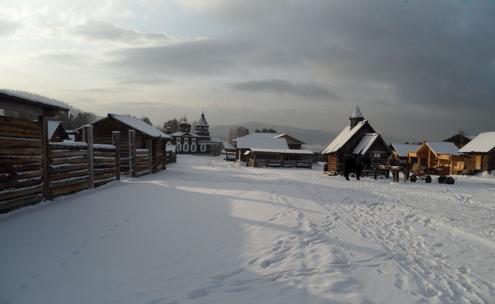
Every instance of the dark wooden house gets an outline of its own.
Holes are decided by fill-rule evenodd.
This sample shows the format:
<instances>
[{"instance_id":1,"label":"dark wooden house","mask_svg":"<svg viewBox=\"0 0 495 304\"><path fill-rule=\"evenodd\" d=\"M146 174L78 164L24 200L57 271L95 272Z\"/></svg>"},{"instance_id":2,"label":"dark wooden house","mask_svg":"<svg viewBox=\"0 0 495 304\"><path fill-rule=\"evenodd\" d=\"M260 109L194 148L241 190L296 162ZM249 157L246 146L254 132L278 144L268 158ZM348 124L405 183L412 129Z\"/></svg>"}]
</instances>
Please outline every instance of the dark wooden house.
<instances>
[{"instance_id":1,"label":"dark wooden house","mask_svg":"<svg viewBox=\"0 0 495 304\"><path fill-rule=\"evenodd\" d=\"M48 196L48 119L55 116L68 111L69 107L61 102L41 96L28 93L8 90L0 90L0 213L8 211L39 202Z\"/></svg>"},{"instance_id":2,"label":"dark wooden house","mask_svg":"<svg viewBox=\"0 0 495 304\"><path fill-rule=\"evenodd\" d=\"M151 149L154 171L158 170L165 166L166 160L166 144L171 138L166 134L157 129L138 118L129 115L109 114L105 117L92 123L94 135L94 142L98 144L112 144L112 131L120 131L118 148L120 152L120 167L122 172L129 172L129 153L130 149L129 144L130 140L129 135L129 130L135 130L135 149L139 150L144 149ZM82 137L82 132L78 131L76 137L79 141Z\"/></svg>"},{"instance_id":3,"label":"dark wooden house","mask_svg":"<svg viewBox=\"0 0 495 304\"><path fill-rule=\"evenodd\" d=\"M475 137L467 144L458 151L465 156L465 169L469 170L484 171L490 172L495 170L495 131L490 132L484 132Z\"/></svg>"},{"instance_id":4,"label":"dark wooden house","mask_svg":"<svg viewBox=\"0 0 495 304\"><path fill-rule=\"evenodd\" d=\"M326 157L325 171L331 174L340 174L343 170L343 162L345 157L356 157L360 156L369 160L372 166L382 165L386 164L388 158L391 152L389 148L381 136L373 128L368 121L364 119L359 108L357 106L350 118L350 125L344 128L339 134L322 152Z\"/></svg>"}]
</instances>

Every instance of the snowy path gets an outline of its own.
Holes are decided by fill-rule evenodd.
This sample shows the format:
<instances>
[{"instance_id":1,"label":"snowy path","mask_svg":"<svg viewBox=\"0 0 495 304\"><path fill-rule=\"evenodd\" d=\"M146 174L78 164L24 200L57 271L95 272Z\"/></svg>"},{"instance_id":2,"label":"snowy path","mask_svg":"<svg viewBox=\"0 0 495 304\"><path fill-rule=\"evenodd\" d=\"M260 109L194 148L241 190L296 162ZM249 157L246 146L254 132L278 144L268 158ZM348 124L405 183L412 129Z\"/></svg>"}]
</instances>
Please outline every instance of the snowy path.
<instances>
[{"instance_id":1,"label":"snowy path","mask_svg":"<svg viewBox=\"0 0 495 304\"><path fill-rule=\"evenodd\" d=\"M136 179L129 179L97 190L85 192L0 217L0 303L245 303L495 303L495 179L461 177L455 186L432 184L391 184L386 180L368 180L347 182L339 177L324 177L319 168L314 170L240 168L216 158L185 156L163 173Z\"/></svg>"}]
</instances>

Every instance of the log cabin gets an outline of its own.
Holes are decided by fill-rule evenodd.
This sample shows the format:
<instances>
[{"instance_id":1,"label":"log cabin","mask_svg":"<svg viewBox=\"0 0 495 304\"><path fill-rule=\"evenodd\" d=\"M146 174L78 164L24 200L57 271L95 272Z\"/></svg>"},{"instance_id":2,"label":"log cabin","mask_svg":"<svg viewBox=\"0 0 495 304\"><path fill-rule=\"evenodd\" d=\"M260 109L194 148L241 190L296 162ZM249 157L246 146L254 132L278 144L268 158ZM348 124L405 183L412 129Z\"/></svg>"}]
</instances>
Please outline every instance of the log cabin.
<instances>
[{"instance_id":1,"label":"log cabin","mask_svg":"<svg viewBox=\"0 0 495 304\"><path fill-rule=\"evenodd\" d=\"M420 145L416 144L411 144L391 143L390 146L391 151L395 158L404 161L408 161L410 151L411 152L416 152Z\"/></svg>"},{"instance_id":2,"label":"log cabin","mask_svg":"<svg viewBox=\"0 0 495 304\"><path fill-rule=\"evenodd\" d=\"M279 138L284 138L286 141L289 148L290 149L301 149L305 142L302 141L288 134L284 133L276 136L274 137Z\"/></svg>"},{"instance_id":3,"label":"log cabin","mask_svg":"<svg viewBox=\"0 0 495 304\"><path fill-rule=\"evenodd\" d=\"M490 172L495 170L495 131L490 132L485 132L481 133L475 137L467 144L458 151L464 155L465 155L465 169L469 170L485 172Z\"/></svg>"},{"instance_id":4,"label":"log cabin","mask_svg":"<svg viewBox=\"0 0 495 304\"><path fill-rule=\"evenodd\" d=\"M49 149L48 134L48 118L69 112L69 106L62 102L30 93L8 90L0 90L0 196L0 213L7 212L25 206L37 203L48 197L48 153Z\"/></svg>"},{"instance_id":5,"label":"log cabin","mask_svg":"<svg viewBox=\"0 0 495 304\"><path fill-rule=\"evenodd\" d=\"M355 157L360 156L369 160L370 164L374 167L386 164L388 158L391 152L381 135L375 131L368 121L364 119L358 106L349 118L351 124L344 128L337 136L322 152L326 159L326 163L324 171L329 174L341 174L343 171L343 162L345 157Z\"/></svg>"},{"instance_id":6,"label":"log cabin","mask_svg":"<svg viewBox=\"0 0 495 304\"><path fill-rule=\"evenodd\" d=\"M456 134L442 141L447 142L451 142L455 144L458 148L462 148L465 145L470 142L471 139L461 133Z\"/></svg>"},{"instance_id":7,"label":"log cabin","mask_svg":"<svg viewBox=\"0 0 495 304\"><path fill-rule=\"evenodd\" d=\"M124 173L129 173L129 140L129 130L135 130L135 147L138 151L142 149L151 149L153 167L152 171L157 171L165 168L166 160L166 144L171 138L166 134L150 125L138 118L131 116L110 113L105 117L92 123L94 135L94 142L98 144L112 144L113 141L112 136L112 131L119 131L120 133L118 148L120 152L120 171ZM76 132L76 139L82 140L82 133L79 128Z\"/></svg>"},{"instance_id":8,"label":"log cabin","mask_svg":"<svg viewBox=\"0 0 495 304\"><path fill-rule=\"evenodd\" d=\"M435 169L437 173L441 175L458 174L464 170L464 161L456 145L450 142L425 142L413 153L409 153L411 159L409 161L412 165L413 170L420 169L426 170ZM416 161L411 158L416 157Z\"/></svg>"}]
</instances>

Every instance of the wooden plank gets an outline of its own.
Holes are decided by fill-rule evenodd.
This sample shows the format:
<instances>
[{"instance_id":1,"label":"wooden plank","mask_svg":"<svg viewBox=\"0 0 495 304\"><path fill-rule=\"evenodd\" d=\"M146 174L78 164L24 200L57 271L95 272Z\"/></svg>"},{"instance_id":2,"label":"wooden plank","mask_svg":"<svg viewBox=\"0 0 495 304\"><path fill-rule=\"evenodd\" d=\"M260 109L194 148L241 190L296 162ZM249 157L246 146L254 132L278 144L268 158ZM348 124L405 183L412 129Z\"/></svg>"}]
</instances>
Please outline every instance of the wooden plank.
<instances>
[{"instance_id":1,"label":"wooden plank","mask_svg":"<svg viewBox=\"0 0 495 304\"><path fill-rule=\"evenodd\" d=\"M21 148L5 147L1 147L0 145L0 155L39 155L43 152L41 148Z\"/></svg>"},{"instance_id":2,"label":"wooden plank","mask_svg":"<svg viewBox=\"0 0 495 304\"><path fill-rule=\"evenodd\" d=\"M49 190L49 197L52 198L58 196L70 194L78 192L83 190L88 189L88 182L86 181L78 184L69 185L67 186L54 188Z\"/></svg>"},{"instance_id":3,"label":"wooden plank","mask_svg":"<svg viewBox=\"0 0 495 304\"><path fill-rule=\"evenodd\" d=\"M52 173L56 173L69 171L85 169L88 170L88 165L86 164L63 164L59 165L51 165L49 166L49 170L50 174Z\"/></svg>"},{"instance_id":4,"label":"wooden plank","mask_svg":"<svg viewBox=\"0 0 495 304\"><path fill-rule=\"evenodd\" d=\"M38 170L25 171L21 172L13 171L15 172L3 172L0 176L0 181L6 181L16 179L22 179L36 177L40 177L42 176L42 172L40 168L38 168Z\"/></svg>"},{"instance_id":5,"label":"wooden plank","mask_svg":"<svg viewBox=\"0 0 495 304\"><path fill-rule=\"evenodd\" d=\"M56 173L50 173L49 176L49 181L54 181L58 180L71 178L81 176L88 176L88 172L87 167L86 169L71 171L62 172Z\"/></svg>"},{"instance_id":6,"label":"wooden plank","mask_svg":"<svg viewBox=\"0 0 495 304\"><path fill-rule=\"evenodd\" d=\"M48 125L48 118L45 116L40 116L39 121L42 132L41 138L42 142L42 150L41 154L42 158L42 178L43 182L42 187L42 191L44 198L48 197L48 179L49 169L48 171L49 166L48 153L49 148Z\"/></svg>"},{"instance_id":7,"label":"wooden plank","mask_svg":"<svg viewBox=\"0 0 495 304\"><path fill-rule=\"evenodd\" d=\"M0 191L15 189L17 189L32 186L37 185L41 183L41 176L37 176L37 177L26 178L16 179L12 179L5 181L1 181L0 184Z\"/></svg>"},{"instance_id":8,"label":"wooden plank","mask_svg":"<svg viewBox=\"0 0 495 304\"><path fill-rule=\"evenodd\" d=\"M111 152L107 151L105 152L95 151L94 154L95 158L98 157L108 157L115 158L115 156L116 152L114 151L109 151Z\"/></svg>"},{"instance_id":9,"label":"wooden plank","mask_svg":"<svg viewBox=\"0 0 495 304\"><path fill-rule=\"evenodd\" d=\"M37 121L29 120L7 116L0 116L0 124L3 124L15 126L30 129L39 129L40 127Z\"/></svg>"},{"instance_id":10,"label":"wooden plank","mask_svg":"<svg viewBox=\"0 0 495 304\"><path fill-rule=\"evenodd\" d=\"M69 164L83 164L81 163L87 164L88 162L88 158L84 156L74 156L74 157L54 158L50 158L49 163L51 164L50 165Z\"/></svg>"},{"instance_id":11,"label":"wooden plank","mask_svg":"<svg viewBox=\"0 0 495 304\"><path fill-rule=\"evenodd\" d=\"M42 191L42 184L37 184L39 185L28 186L30 187L21 188L13 190L8 190L0 191L0 201L8 200L11 199L32 194L37 193Z\"/></svg>"},{"instance_id":12,"label":"wooden plank","mask_svg":"<svg viewBox=\"0 0 495 304\"><path fill-rule=\"evenodd\" d=\"M43 199L43 195L40 193L37 193L29 195L20 197L9 200L7 200L0 202L0 213L4 213L9 212L13 210L18 209L22 207L35 204L41 202Z\"/></svg>"},{"instance_id":13,"label":"wooden plank","mask_svg":"<svg viewBox=\"0 0 495 304\"><path fill-rule=\"evenodd\" d=\"M108 183L112 182L116 180L115 176L112 177L104 179L99 179L95 180L95 186L97 187L102 186Z\"/></svg>"},{"instance_id":14,"label":"wooden plank","mask_svg":"<svg viewBox=\"0 0 495 304\"><path fill-rule=\"evenodd\" d=\"M18 147L25 148L29 147L40 148L42 147L42 144L41 139L24 138L10 137L0 136L0 147Z\"/></svg>"},{"instance_id":15,"label":"wooden plank","mask_svg":"<svg viewBox=\"0 0 495 304\"><path fill-rule=\"evenodd\" d=\"M80 177L75 177L59 180L49 182L49 188L52 189L81 183L81 182L88 181L88 176L78 176Z\"/></svg>"},{"instance_id":16,"label":"wooden plank","mask_svg":"<svg viewBox=\"0 0 495 304\"><path fill-rule=\"evenodd\" d=\"M135 130L128 130L129 148L129 174L132 176L134 176L134 161L136 157L136 145L135 147L136 139L136 134Z\"/></svg>"},{"instance_id":17,"label":"wooden plank","mask_svg":"<svg viewBox=\"0 0 495 304\"><path fill-rule=\"evenodd\" d=\"M53 151L62 150L75 150L84 151L88 150L87 144L86 144L83 142L71 143L51 142L50 141L49 146L50 150L55 150Z\"/></svg>"},{"instance_id":18,"label":"wooden plank","mask_svg":"<svg viewBox=\"0 0 495 304\"><path fill-rule=\"evenodd\" d=\"M88 154L87 150L49 150L49 156L54 158L57 157L62 157L81 156L87 156Z\"/></svg>"},{"instance_id":19,"label":"wooden plank","mask_svg":"<svg viewBox=\"0 0 495 304\"><path fill-rule=\"evenodd\" d=\"M112 173L100 174L95 175L95 180L107 179L111 177L115 177L115 172L110 172Z\"/></svg>"}]
</instances>

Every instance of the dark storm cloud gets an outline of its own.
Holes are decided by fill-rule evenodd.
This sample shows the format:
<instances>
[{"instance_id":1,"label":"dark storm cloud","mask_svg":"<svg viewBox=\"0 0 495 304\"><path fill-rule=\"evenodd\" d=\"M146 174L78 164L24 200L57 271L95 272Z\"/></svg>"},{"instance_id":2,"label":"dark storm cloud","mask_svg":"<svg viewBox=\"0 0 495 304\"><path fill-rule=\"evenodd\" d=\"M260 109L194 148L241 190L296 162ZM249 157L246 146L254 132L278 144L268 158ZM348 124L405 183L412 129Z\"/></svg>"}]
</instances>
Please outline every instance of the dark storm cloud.
<instances>
[{"instance_id":1,"label":"dark storm cloud","mask_svg":"<svg viewBox=\"0 0 495 304\"><path fill-rule=\"evenodd\" d=\"M304 98L310 98L312 89L294 85L294 79L308 79L308 83L332 82L342 97L342 104L351 109L356 98L366 101L365 107L379 107L375 100L391 99L398 111L418 107L417 113L434 113L440 111L449 115L438 116L438 124L444 124L443 128L457 129L456 123L472 124L474 129L493 128L493 123L477 119L484 113L495 110L495 1L438 0L434 1L391 1L387 0L365 1L358 0L270 1L253 0L236 2L228 1L209 12L230 34L206 40L180 43L172 46L124 49L118 52L119 58L118 64L131 68L160 73L178 72L206 77L212 73L226 77L246 74L250 80L233 86L245 92L290 92ZM339 85L355 88L348 99ZM371 86L383 89L385 96L375 96L375 91L367 90ZM265 79L287 79L287 81L267 81ZM326 94L321 90L318 99Z\"/></svg>"},{"instance_id":2,"label":"dark storm cloud","mask_svg":"<svg viewBox=\"0 0 495 304\"><path fill-rule=\"evenodd\" d=\"M302 97L316 98L337 99L340 97L331 91L326 87L322 85L311 82L299 83L295 83L279 79L268 79L266 80L250 81L235 83L230 86L238 90L250 92L273 92L281 94L291 94Z\"/></svg>"}]
</instances>

